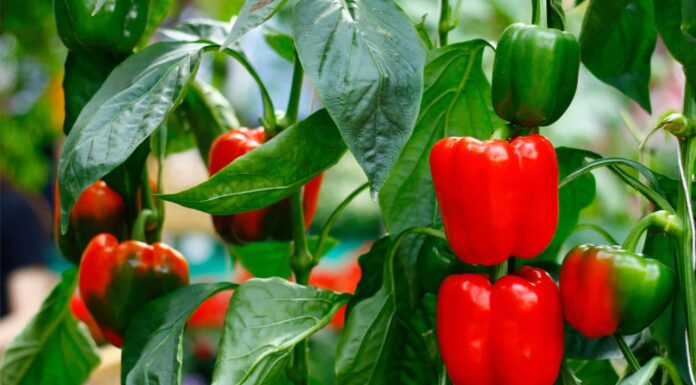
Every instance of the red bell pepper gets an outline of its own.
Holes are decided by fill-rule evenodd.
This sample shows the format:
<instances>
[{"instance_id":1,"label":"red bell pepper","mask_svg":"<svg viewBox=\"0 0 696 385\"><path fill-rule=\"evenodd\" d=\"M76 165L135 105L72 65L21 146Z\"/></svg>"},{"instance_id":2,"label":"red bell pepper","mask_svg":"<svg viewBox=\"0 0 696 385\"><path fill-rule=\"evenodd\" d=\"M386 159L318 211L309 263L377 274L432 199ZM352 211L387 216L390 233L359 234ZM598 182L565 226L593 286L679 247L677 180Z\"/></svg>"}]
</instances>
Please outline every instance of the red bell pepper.
<instances>
[{"instance_id":1,"label":"red bell pepper","mask_svg":"<svg viewBox=\"0 0 696 385\"><path fill-rule=\"evenodd\" d=\"M552 385L559 372L564 346L564 329L559 294L555 282L544 270L528 267L524 267L513 275L504 276L492 284L486 275L478 274L452 275L445 279L439 290L437 308L437 338L442 357L454 385L499 385L504 384L527 385Z\"/></svg>"},{"instance_id":2,"label":"red bell pepper","mask_svg":"<svg viewBox=\"0 0 696 385\"><path fill-rule=\"evenodd\" d=\"M291 238L291 228L289 224L290 212L290 203L287 198L268 207L243 213L220 216L213 215L214 227L222 239L233 244L240 244L268 239L287 240ZM265 141L266 135L262 127L251 129L242 127L225 133L217 137L211 145L209 154L208 169L211 176L239 157L259 146ZM308 229L315 214L323 174L320 174L305 185L303 193L303 204L305 224Z\"/></svg>"},{"instance_id":3,"label":"red bell pepper","mask_svg":"<svg viewBox=\"0 0 696 385\"><path fill-rule=\"evenodd\" d=\"M671 302L676 281L675 273L668 267L657 260L644 257L639 254L611 246L584 244L574 248L566 255L561 268L559 282L564 315L568 323L586 337L595 338L616 334L635 334L647 327L660 315Z\"/></svg>"},{"instance_id":4,"label":"red bell pepper","mask_svg":"<svg viewBox=\"0 0 696 385\"><path fill-rule=\"evenodd\" d=\"M109 233L119 238L124 237L127 231L126 220L126 209L125 202L119 194L102 181L98 181L84 191L77 200L70 214L68 231L64 234L60 233L60 220L61 214L57 180L55 184L54 197L55 206L54 213L54 234L58 245L65 258L79 265L81 256L85 248L94 236L101 233Z\"/></svg>"},{"instance_id":5,"label":"red bell pepper","mask_svg":"<svg viewBox=\"0 0 696 385\"><path fill-rule=\"evenodd\" d=\"M447 239L456 256L464 262L472 264L493 265L501 263L509 257L532 258L542 252L552 240L558 221L559 200L557 159L552 143L542 136L535 134L516 138L510 142L495 139L482 142L472 137L450 137L441 140L434 145L430 155L431 173Z\"/></svg>"},{"instance_id":6,"label":"red bell pepper","mask_svg":"<svg viewBox=\"0 0 696 385\"><path fill-rule=\"evenodd\" d=\"M189 283L189 268L185 258L177 251L162 243L149 244L132 240L121 243L112 235L104 233L94 237L87 247L82 257L79 274L79 286L80 294L107 341L120 348L128 324L136 312L149 302Z\"/></svg>"}]
</instances>

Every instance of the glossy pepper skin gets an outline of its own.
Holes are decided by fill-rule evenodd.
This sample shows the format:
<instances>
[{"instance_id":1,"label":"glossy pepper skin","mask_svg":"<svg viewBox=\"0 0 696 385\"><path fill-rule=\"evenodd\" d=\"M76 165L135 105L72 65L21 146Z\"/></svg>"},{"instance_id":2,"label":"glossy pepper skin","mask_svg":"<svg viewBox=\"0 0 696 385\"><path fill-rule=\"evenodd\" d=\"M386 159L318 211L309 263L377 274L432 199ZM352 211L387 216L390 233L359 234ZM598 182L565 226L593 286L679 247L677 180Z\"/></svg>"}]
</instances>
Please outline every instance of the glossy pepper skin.
<instances>
[{"instance_id":1,"label":"glossy pepper skin","mask_svg":"<svg viewBox=\"0 0 696 385\"><path fill-rule=\"evenodd\" d=\"M98 0L54 0L54 6L57 29L60 37L66 47L73 51L93 51L125 54L130 52L138 43L146 27L150 5L150 0L108 0L95 15L91 15Z\"/></svg>"},{"instance_id":2,"label":"glossy pepper skin","mask_svg":"<svg viewBox=\"0 0 696 385\"><path fill-rule=\"evenodd\" d=\"M115 346L121 347L124 334L129 322L136 312L149 302L189 283L189 265L180 253L167 245L160 243L148 244L132 240L121 243L112 235L104 233L94 237L85 250L80 266L79 277L79 286L80 294L99 327L106 340Z\"/></svg>"},{"instance_id":3,"label":"glossy pepper skin","mask_svg":"<svg viewBox=\"0 0 696 385\"><path fill-rule=\"evenodd\" d=\"M524 266L516 274L504 276L492 284L487 276L480 274L470 274L452 275L445 279L439 290L436 314L437 320L437 337L440 351L449 375L454 385L553 385L559 371L564 347L564 328L560 300L557 287L552 278L543 270Z\"/></svg>"},{"instance_id":4,"label":"glossy pepper skin","mask_svg":"<svg viewBox=\"0 0 696 385\"><path fill-rule=\"evenodd\" d=\"M497 139L482 141L469 137L450 137L441 140L434 145L430 155L431 173L447 239L455 255L464 262L471 264L493 265L501 263L509 257L532 258L542 252L553 238L558 220L558 168L556 155L552 144L543 136L535 134L516 138L511 143Z\"/></svg>"},{"instance_id":5,"label":"glossy pepper skin","mask_svg":"<svg viewBox=\"0 0 696 385\"><path fill-rule=\"evenodd\" d=\"M567 255L561 268L559 281L564 314L567 321L571 326L587 337L594 338L616 334L635 334L647 327L664 311L671 301L675 284L675 275L671 269L660 262L616 247L586 244L575 247Z\"/></svg>"},{"instance_id":6,"label":"glossy pepper skin","mask_svg":"<svg viewBox=\"0 0 696 385\"><path fill-rule=\"evenodd\" d=\"M67 259L76 264L80 264L80 258L84 250L93 237L101 233L109 233L122 239L127 231L126 214L126 205L120 194L113 190L103 181L97 181L80 195L70 214L69 227L65 234L60 233L60 220L61 214L58 187L56 182L54 192L54 234L57 243L62 253Z\"/></svg>"},{"instance_id":7,"label":"glossy pepper skin","mask_svg":"<svg viewBox=\"0 0 696 385\"><path fill-rule=\"evenodd\" d=\"M577 86L580 61L580 47L578 41L572 34L559 30L518 23L507 27L499 39L496 51L492 80L492 100L495 111L501 118L518 125L529 127L546 126L558 120L572 102Z\"/></svg>"},{"instance_id":8,"label":"glossy pepper skin","mask_svg":"<svg viewBox=\"0 0 696 385\"><path fill-rule=\"evenodd\" d=\"M213 222L217 233L225 241L234 244L241 244L269 239L287 240L291 237L290 214L290 203L287 198L268 207L252 211L229 215L219 216L213 215ZM251 129L242 127L225 133L217 137L213 142L210 149L208 161L208 169L211 176L239 157L259 146L265 141L266 135L262 127ZM323 173L305 184L303 194L303 204L305 224L308 228L312 221L316 211Z\"/></svg>"}]
</instances>

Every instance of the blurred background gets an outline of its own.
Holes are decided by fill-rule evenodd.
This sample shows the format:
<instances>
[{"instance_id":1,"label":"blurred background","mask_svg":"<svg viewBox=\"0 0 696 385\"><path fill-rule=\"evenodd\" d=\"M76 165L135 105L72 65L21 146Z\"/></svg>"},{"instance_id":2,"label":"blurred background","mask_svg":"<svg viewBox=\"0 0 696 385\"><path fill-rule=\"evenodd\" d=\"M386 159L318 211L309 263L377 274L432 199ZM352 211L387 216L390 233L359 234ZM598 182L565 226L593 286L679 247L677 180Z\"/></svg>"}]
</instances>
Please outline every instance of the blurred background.
<instances>
[{"instance_id":1,"label":"blurred background","mask_svg":"<svg viewBox=\"0 0 696 385\"><path fill-rule=\"evenodd\" d=\"M61 272L70 266L60 255L52 240L53 188L54 173L63 138L62 68L67 52L56 34L51 0L33 1L3 0L0 6L0 223L2 227L0 257L0 352L33 315ZM676 149L674 141L661 133L653 136L642 152L637 151L639 142L664 113L680 110L684 77L659 41L652 63L651 96L654 114L649 115L614 89L601 83L583 68L575 101L555 125L541 129L557 146L581 147L608 156L621 156L641 161L658 172L676 178ZM225 247L214 234L209 215L168 204L163 240L183 252L189 261L194 282L242 279L247 276L234 263ZM323 260L314 279L315 284L351 292L360 275L354 261L384 230L377 204L364 192L341 217L332 235L341 241ZM598 188L596 201L582 212L580 223L599 224L620 240L645 209L645 203L610 174L602 170L595 172ZM459 27L449 35L451 43L480 37L493 42L508 24L532 19L529 1L505 0L466 0L463 6ZM290 0L283 10L264 26L251 31L242 41L243 49L267 86L276 106L284 106L287 102L292 65L275 54L264 42L263 31L267 27L289 33L294 0ZM235 108L243 126L257 127L262 106L259 91L245 71L229 57L206 56L197 76L224 92ZM202 315L200 325L193 325L187 333L186 384L207 383L214 360L219 320ZM337 166L326 172L315 221L310 231L316 234L334 208L366 178L351 155L347 153ZM197 150L183 148L166 159L164 191L176 192L207 179L206 167ZM207 17L227 21L238 12L243 0L179 0L162 26L197 17ZM332 383L332 361L341 326L337 319L334 325L312 338L314 372L323 383ZM426 24L434 37L438 11L438 0L397 0L415 23L425 15ZM104 347L102 365L92 380L95 384L117 383L119 351ZM567 29L578 36L587 2L574 9L574 0L564 1L567 17ZM306 81L299 115L306 116L318 103ZM584 231L574 234L566 247L585 241L601 241L594 233ZM230 293L223 294L210 307L222 313ZM493 55L489 49L484 58L485 72L490 76ZM155 33L154 40L164 37Z\"/></svg>"}]
</instances>

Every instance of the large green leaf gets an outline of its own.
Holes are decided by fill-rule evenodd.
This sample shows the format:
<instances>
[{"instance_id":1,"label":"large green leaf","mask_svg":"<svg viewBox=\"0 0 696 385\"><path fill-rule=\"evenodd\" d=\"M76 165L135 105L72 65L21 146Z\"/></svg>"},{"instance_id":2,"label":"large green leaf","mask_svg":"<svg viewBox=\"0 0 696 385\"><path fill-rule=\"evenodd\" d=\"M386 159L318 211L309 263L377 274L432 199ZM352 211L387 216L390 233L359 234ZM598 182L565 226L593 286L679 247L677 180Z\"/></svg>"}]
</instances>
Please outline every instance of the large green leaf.
<instances>
[{"instance_id":1,"label":"large green leaf","mask_svg":"<svg viewBox=\"0 0 696 385\"><path fill-rule=\"evenodd\" d=\"M287 0L246 0L243 5L235 22L223 45L228 47L238 42L242 36L252 29L262 24L267 20L285 4Z\"/></svg>"},{"instance_id":2,"label":"large green leaf","mask_svg":"<svg viewBox=\"0 0 696 385\"><path fill-rule=\"evenodd\" d=\"M654 0L655 21L658 29L666 45L670 52L684 67L688 80L692 87L696 89L696 6L694 6L692 0Z\"/></svg>"},{"instance_id":3,"label":"large green leaf","mask_svg":"<svg viewBox=\"0 0 696 385\"><path fill-rule=\"evenodd\" d=\"M230 247L230 253L238 260L249 273L258 278L267 278L274 277L289 278L292 274L290 267L290 262L294 249L293 242L271 241L255 242L240 246ZM322 256L338 244L338 240L328 237L323 247ZM311 236L307 238L308 247L312 255L314 256L319 236Z\"/></svg>"},{"instance_id":4,"label":"large green leaf","mask_svg":"<svg viewBox=\"0 0 696 385\"><path fill-rule=\"evenodd\" d=\"M176 385L181 384L182 354L182 343L184 328L188 319L203 301L220 291L233 289L234 284L228 283L217 283L215 284L194 284L183 287L167 295L149 303L135 315L131 322L124 339L122 358L122 383L130 385L143 384Z\"/></svg>"},{"instance_id":5,"label":"large green leaf","mask_svg":"<svg viewBox=\"0 0 696 385\"><path fill-rule=\"evenodd\" d=\"M559 222L553 239L550 244L542 254L535 259L540 260L550 260L557 261L559 257L559 253L563 244L566 240L573 232L578 224L580 211L591 204L594 200L596 195L596 184L594 178L589 172L562 187L559 192ZM559 166L559 175L561 179L585 165L587 154L584 150L562 147L556 149Z\"/></svg>"},{"instance_id":6,"label":"large green leaf","mask_svg":"<svg viewBox=\"0 0 696 385\"><path fill-rule=\"evenodd\" d=\"M220 45L224 42L224 40L231 30L229 23L225 23L217 20L203 18L189 19L176 24L172 29L160 29L161 33L173 39L183 41L205 41Z\"/></svg>"},{"instance_id":7,"label":"large green leaf","mask_svg":"<svg viewBox=\"0 0 696 385\"><path fill-rule=\"evenodd\" d=\"M290 362L293 348L300 342L328 324L334 315L348 300L350 296L312 287L298 285L279 278L253 279L244 283L236 291L229 308L213 376L213 385L272 385L284 375L286 366Z\"/></svg>"},{"instance_id":8,"label":"large green leaf","mask_svg":"<svg viewBox=\"0 0 696 385\"><path fill-rule=\"evenodd\" d=\"M271 140L238 158L206 181L187 190L178 193L160 196L160 198L188 207L216 215L225 215L248 211L268 206L286 197L323 171L337 162L345 151L345 146L335 126L325 110L320 110L304 120L283 131Z\"/></svg>"},{"instance_id":9,"label":"large green leaf","mask_svg":"<svg viewBox=\"0 0 696 385\"><path fill-rule=\"evenodd\" d=\"M649 93L650 59L655 47L657 37L651 0L593 0L587 10L580 38L582 63L600 80L615 87L623 93L637 102L647 111L651 111Z\"/></svg>"},{"instance_id":10,"label":"large green leaf","mask_svg":"<svg viewBox=\"0 0 696 385\"><path fill-rule=\"evenodd\" d=\"M169 114L180 102L186 86L196 73L205 44L166 42L153 45L131 56L114 70L80 114L68 137L59 162L58 173L62 214L61 227L63 231L67 230L67 222L70 211L77 198L86 188L126 161L136 148L148 138L152 132L164 122Z\"/></svg>"},{"instance_id":11,"label":"large green leaf","mask_svg":"<svg viewBox=\"0 0 696 385\"><path fill-rule=\"evenodd\" d=\"M192 132L195 137L201 157L207 164L210 146L216 137L234 128L240 127L235 111L225 96L212 86L204 82L194 81L191 85L182 105L183 111L185 112L187 119L190 123Z\"/></svg>"},{"instance_id":12,"label":"large green leaf","mask_svg":"<svg viewBox=\"0 0 696 385\"><path fill-rule=\"evenodd\" d=\"M491 105L490 88L481 67L482 54L487 44L483 39L456 44L430 52L425 69L425 90L418 119L413 133L379 194L379 202L387 228L392 233L399 233L410 227L437 225L440 221L430 170L429 155L432 146L439 140L448 136L472 136L480 138L487 138L495 127L496 118Z\"/></svg>"},{"instance_id":13,"label":"large green leaf","mask_svg":"<svg viewBox=\"0 0 696 385\"><path fill-rule=\"evenodd\" d=\"M97 348L84 325L79 325L70 312L70 301L77 284L77 268L65 272L61 280L44 301L40 310L18 336L14 338L3 354L0 363L0 383L4 385L30 385L50 383L56 385L78 385L84 383L99 362L99 354Z\"/></svg>"},{"instance_id":14,"label":"large green leaf","mask_svg":"<svg viewBox=\"0 0 696 385\"><path fill-rule=\"evenodd\" d=\"M294 9L294 38L299 57L306 72L328 112L336 123L343 138L370 180L372 190L375 194L385 181L412 132L422 95L423 83L424 49L410 20L392 0L301 0Z\"/></svg>"},{"instance_id":15,"label":"large green leaf","mask_svg":"<svg viewBox=\"0 0 696 385\"><path fill-rule=\"evenodd\" d=\"M432 328L434 324L434 306L427 312L428 306L416 306L425 302L423 295L413 288L418 285L408 272L416 266L415 262L423 236L419 235L401 244L394 260L387 260L387 253L393 242L388 236L376 241L370 251L358 258L363 275L348 309L345 329L338 346L336 369L336 385L411 384L435 383L437 375L433 365L436 361L437 351ZM432 340L430 347L426 342L426 334Z\"/></svg>"}]
</instances>

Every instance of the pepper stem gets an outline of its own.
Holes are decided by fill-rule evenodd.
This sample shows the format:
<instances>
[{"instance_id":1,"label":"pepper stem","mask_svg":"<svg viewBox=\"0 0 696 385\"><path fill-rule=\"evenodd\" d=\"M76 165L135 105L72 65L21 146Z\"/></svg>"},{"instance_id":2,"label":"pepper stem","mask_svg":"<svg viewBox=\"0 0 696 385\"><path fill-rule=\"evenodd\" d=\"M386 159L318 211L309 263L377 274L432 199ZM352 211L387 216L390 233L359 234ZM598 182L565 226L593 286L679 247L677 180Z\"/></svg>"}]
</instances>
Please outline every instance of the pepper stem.
<instances>
[{"instance_id":1,"label":"pepper stem","mask_svg":"<svg viewBox=\"0 0 696 385\"><path fill-rule=\"evenodd\" d=\"M631 229L624 242L622 248L627 251L634 252L642 235L649 227L656 226L670 234L679 236L682 232L682 227L676 215L670 214L667 211L661 210L651 213L643 218Z\"/></svg>"},{"instance_id":2,"label":"pepper stem","mask_svg":"<svg viewBox=\"0 0 696 385\"><path fill-rule=\"evenodd\" d=\"M493 266L491 278L492 282L494 282L508 274L508 260L506 260L500 264Z\"/></svg>"},{"instance_id":3,"label":"pepper stem","mask_svg":"<svg viewBox=\"0 0 696 385\"><path fill-rule=\"evenodd\" d=\"M532 0L532 24L542 27L547 27L547 0Z\"/></svg>"},{"instance_id":4,"label":"pepper stem","mask_svg":"<svg viewBox=\"0 0 696 385\"><path fill-rule=\"evenodd\" d=\"M629 365L630 372L635 372L640 370L640 366L639 362L634 354L623 338L620 334L614 334L613 336L616 342L623 354L625 358Z\"/></svg>"},{"instance_id":5,"label":"pepper stem","mask_svg":"<svg viewBox=\"0 0 696 385\"><path fill-rule=\"evenodd\" d=\"M144 242L147 242L146 234L146 230L148 222L151 218L155 220L155 216L152 210L148 209L143 209L138 215L134 223L131 235L131 239Z\"/></svg>"}]
</instances>

